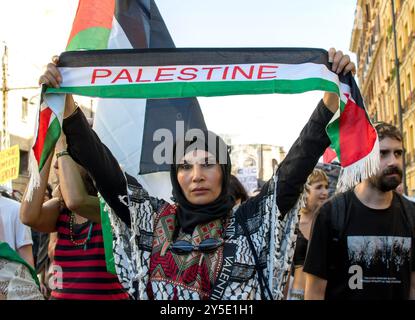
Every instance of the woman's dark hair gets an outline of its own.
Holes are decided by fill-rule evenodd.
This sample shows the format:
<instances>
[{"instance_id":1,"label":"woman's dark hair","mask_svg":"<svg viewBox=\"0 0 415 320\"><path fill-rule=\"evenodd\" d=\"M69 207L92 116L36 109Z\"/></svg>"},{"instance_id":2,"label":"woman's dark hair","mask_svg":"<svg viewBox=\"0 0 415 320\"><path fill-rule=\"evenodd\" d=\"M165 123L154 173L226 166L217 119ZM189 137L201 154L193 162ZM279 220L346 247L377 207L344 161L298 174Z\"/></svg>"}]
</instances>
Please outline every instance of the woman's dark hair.
<instances>
[{"instance_id":1,"label":"woman's dark hair","mask_svg":"<svg viewBox=\"0 0 415 320\"><path fill-rule=\"evenodd\" d=\"M48 183L46 188L46 192L45 192L48 198L51 199L53 198L52 193L53 189L52 191L52 187L50 183Z\"/></svg>"},{"instance_id":2,"label":"woman's dark hair","mask_svg":"<svg viewBox=\"0 0 415 320\"><path fill-rule=\"evenodd\" d=\"M230 176L230 181L228 189L229 194L236 200L240 199L242 203L248 199L248 195L245 189L239 180L233 175Z\"/></svg>"},{"instance_id":3,"label":"woman's dark hair","mask_svg":"<svg viewBox=\"0 0 415 320\"><path fill-rule=\"evenodd\" d=\"M177 204L177 216L180 227L185 233L192 234L196 226L210 222L217 219L225 219L231 211L234 205L234 201L230 196L228 191L231 168L231 164L228 147L220 137L212 132L199 130L197 134L193 131L192 139L178 140L173 148L173 161L171 166L170 175L172 186L172 194ZM217 198L208 204L201 205L192 203L187 199L182 190L177 178L177 174L184 158L183 157L190 152L194 152L199 150L206 151L215 157L216 164L220 166L222 173L222 185L221 192Z\"/></svg>"}]
</instances>

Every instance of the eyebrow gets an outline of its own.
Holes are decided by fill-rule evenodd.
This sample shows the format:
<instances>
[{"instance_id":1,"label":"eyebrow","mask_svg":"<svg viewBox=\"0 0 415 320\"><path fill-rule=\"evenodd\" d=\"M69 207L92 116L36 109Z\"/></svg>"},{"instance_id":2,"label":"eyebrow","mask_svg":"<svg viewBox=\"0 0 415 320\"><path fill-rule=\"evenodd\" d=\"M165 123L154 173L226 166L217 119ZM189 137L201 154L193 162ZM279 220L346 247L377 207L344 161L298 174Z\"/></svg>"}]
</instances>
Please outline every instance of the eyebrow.
<instances>
[{"instance_id":1,"label":"eyebrow","mask_svg":"<svg viewBox=\"0 0 415 320\"><path fill-rule=\"evenodd\" d=\"M404 149L380 149L380 153L392 153L399 152L404 153Z\"/></svg>"},{"instance_id":2,"label":"eyebrow","mask_svg":"<svg viewBox=\"0 0 415 320\"><path fill-rule=\"evenodd\" d=\"M209 156L199 159L204 162L207 162L212 161L216 163L216 158L212 156ZM184 158L183 161L183 163L188 164L189 164L189 163L188 159Z\"/></svg>"}]
</instances>

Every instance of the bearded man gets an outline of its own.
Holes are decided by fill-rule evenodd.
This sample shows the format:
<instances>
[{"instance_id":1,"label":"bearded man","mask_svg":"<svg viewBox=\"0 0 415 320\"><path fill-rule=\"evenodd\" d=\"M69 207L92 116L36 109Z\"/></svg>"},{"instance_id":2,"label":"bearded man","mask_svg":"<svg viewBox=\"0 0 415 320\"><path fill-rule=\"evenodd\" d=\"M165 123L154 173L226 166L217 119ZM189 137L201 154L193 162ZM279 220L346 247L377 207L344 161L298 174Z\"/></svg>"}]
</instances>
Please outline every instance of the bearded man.
<instances>
[{"instance_id":1,"label":"bearded man","mask_svg":"<svg viewBox=\"0 0 415 320\"><path fill-rule=\"evenodd\" d=\"M385 123L379 123L375 126L378 133L380 148L380 166L377 174L361 182L353 189L337 195L321 207L315 219L304 267L306 278L305 299L350 300L387 299L415 299L415 248L414 235L415 205L394 191L402 181L403 151L402 133L395 127Z\"/></svg>"}]
</instances>

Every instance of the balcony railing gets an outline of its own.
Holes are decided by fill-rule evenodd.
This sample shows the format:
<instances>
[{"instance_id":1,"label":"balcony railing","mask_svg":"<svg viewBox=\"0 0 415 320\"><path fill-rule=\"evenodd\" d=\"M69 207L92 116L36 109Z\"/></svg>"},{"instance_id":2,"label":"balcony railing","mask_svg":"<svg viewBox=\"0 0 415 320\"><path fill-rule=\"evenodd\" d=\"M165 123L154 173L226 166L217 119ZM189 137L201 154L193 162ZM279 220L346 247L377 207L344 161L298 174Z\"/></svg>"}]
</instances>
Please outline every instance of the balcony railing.
<instances>
[{"instance_id":1,"label":"balcony railing","mask_svg":"<svg viewBox=\"0 0 415 320\"><path fill-rule=\"evenodd\" d=\"M408 111L411 106L415 103L415 88L414 91L413 89L405 100L402 105L402 109L404 113L405 112Z\"/></svg>"},{"instance_id":2,"label":"balcony railing","mask_svg":"<svg viewBox=\"0 0 415 320\"><path fill-rule=\"evenodd\" d=\"M400 56L400 60L401 62L404 61L408 50L406 50L410 48L407 46L405 46L402 50Z\"/></svg>"},{"instance_id":3,"label":"balcony railing","mask_svg":"<svg viewBox=\"0 0 415 320\"><path fill-rule=\"evenodd\" d=\"M407 43L408 53L409 51L410 50L412 46L415 41L414 42L415 38L415 31L412 31L410 35L408 37L408 45Z\"/></svg>"}]
</instances>

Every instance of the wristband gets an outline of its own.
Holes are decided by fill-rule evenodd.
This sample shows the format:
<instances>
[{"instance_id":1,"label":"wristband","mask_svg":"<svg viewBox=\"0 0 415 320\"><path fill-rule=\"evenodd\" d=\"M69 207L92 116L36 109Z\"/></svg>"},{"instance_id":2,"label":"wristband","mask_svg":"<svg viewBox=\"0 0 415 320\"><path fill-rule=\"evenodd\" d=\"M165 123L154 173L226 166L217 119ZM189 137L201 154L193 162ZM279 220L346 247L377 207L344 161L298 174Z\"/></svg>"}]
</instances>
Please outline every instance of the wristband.
<instances>
[{"instance_id":1,"label":"wristband","mask_svg":"<svg viewBox=\"0 0 415 320\"><path fill-rule=\"evenodd\" d=\"M70 155L68 151L66 150L62 150L64 151L61 151L57 153L56 152L56 157L57 159L62 156L69 155Z\"/></svg>"}]
</instances>

